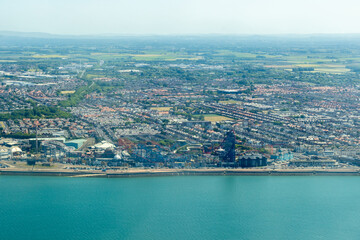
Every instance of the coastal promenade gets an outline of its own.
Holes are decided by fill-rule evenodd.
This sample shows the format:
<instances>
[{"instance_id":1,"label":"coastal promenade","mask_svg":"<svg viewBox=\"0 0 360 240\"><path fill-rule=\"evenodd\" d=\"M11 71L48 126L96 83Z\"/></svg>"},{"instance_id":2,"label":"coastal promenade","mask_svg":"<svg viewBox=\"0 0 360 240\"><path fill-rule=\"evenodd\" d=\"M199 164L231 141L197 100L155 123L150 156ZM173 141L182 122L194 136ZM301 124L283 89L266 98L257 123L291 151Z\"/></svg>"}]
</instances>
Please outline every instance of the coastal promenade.
<instances>
[{"instance_id":1,"label":"coastal promenade","mask_svg":"<svg viewBox=\"0 0 360 240\"><path fill-rule=\"evenodd\" d=\"M7 169L0 169L0 175L24 175L47 176L56 176L79 177L97 177L110 178L133 177L169 176L209 176L213 175L222 176L296 176L307 176L322 175L326 176L330 175L349 176L360 176L360 171L356 169L278 169L274 170L266 169L223 169L221 168L215 169L140 169L132 168L134 169L120 170L115 171L113 170L109 170L105 172L98 170L81 170L59 169L44 170L40 169L36 170L26 169L9 168Z\"/></svg>"}]
</instances>

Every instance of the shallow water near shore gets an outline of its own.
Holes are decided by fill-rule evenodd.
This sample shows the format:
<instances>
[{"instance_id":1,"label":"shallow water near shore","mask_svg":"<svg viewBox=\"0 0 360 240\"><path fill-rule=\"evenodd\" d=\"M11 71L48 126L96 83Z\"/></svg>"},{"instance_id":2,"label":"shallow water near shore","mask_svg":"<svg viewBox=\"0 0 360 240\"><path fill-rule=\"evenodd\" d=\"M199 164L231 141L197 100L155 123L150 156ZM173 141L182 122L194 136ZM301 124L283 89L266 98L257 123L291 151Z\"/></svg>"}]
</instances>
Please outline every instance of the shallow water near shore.
<instances>
[{"instance_id":1,"label":"shallow water near shore","mask_svg":"<svg viewBox=\"0 0 360 240\"><path fill-rule=\"evenodd\" d=\"M252 239L360 239L360 178L355 176L198 176L138 178L123 178L119 179L19 176L0 176L0 239L8 240L27 239L98 239Z\"/></svg>"}]
</instances>

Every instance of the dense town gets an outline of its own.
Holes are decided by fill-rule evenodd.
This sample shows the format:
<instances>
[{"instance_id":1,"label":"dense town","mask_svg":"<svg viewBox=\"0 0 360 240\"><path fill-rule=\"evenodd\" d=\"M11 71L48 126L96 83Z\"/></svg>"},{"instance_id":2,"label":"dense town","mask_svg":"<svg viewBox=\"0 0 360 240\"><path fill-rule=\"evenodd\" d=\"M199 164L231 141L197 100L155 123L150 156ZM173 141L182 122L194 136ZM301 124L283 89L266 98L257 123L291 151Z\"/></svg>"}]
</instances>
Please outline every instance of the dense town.
<instances>
[{"instance_id":1,"label":"dense town","mask_svg":"<svg viewBox=\"0 0 360 240\"><path fill-rule=\"evenodd\" d=\"M250 48L245 51L246 44L241 48L232 49L226 44L210 54L208 48L212 43L205 43L202 47L188 43L166 43L163 48L150 40L140 49L141 41L132 46L115 48L115 54L109 50L109 43L100 46L88 44L87 49L72 50L65 46L43 49L33 45L26 49L15 45L12 52L5 47L8 42L3 40L0 50L0 167L5 168L23 164L30 166L99 169L155 168L194 169L203 168L316 169L357 169L360 164L360 80L354 62L342 58L340 53L328 46L326 53L315 53L304 43L303 52L293 51L291 47ZM150 46L161 53L151 54L145 51ZM288 58L298 57L298 62L290 62ZM75 50L74 56L57 51L70 53ZM354 59L360 55L354 51Z\"/></svg>"}]
</instances>

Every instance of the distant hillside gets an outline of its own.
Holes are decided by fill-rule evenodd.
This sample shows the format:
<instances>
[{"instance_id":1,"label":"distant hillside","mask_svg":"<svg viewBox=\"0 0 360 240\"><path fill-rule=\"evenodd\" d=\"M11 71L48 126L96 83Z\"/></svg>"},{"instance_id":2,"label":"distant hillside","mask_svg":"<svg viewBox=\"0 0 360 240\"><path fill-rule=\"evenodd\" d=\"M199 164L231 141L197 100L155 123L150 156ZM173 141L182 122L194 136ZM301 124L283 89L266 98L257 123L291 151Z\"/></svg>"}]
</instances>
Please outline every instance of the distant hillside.
<instances>
[{"instance_id":1,"label":"distant hillside","mask_svg":"<svg viewBox=\"0 0 360 240\"><path fill-rule=\"evenodd\" d=\"M0 37L17 38L31 38L52 39L108 39L128 37L143 37L143 35L134 35L114 34L96 34L82 35L60 34L55 34L39 32L27 32L5 31L0 31Z\"/></svg>"},{"instance_id":2,"label":"distant hillside","mask_svg":"<svg viewBox=\"0 0 360 240\"><path fill-rule=\"evenodd\" d=\"M102 34L86 34L82 35L60 34L55 34L40 32L28 32L6 31L0 31L0 37L19 38L33 38L52 39L56 38L61 39L101 39L136 38L178 38L184 38L207 39L216 38L232 39L255 40L280 40L287 41L291 40L316 41L321 41L328 40L326 41L351 40L360 40L360 33L352 34L262 34L195 34L185 35L168 34L148 34L144 35L140 34L118 34L114 33Z\"/></svg>"},{"instance_id":3,"label":"distant hillside","mask_svg":"<svg viewBox=\"0 0 360 240\"><path fill-rule=\"evenodd\" d=\"M16 37L33 38L56 38L61 37L61 35L49 34L49 33L31 32L24 32L6 31L0 31L0 36L11 37Z\"/></svg>"}]
</instances>

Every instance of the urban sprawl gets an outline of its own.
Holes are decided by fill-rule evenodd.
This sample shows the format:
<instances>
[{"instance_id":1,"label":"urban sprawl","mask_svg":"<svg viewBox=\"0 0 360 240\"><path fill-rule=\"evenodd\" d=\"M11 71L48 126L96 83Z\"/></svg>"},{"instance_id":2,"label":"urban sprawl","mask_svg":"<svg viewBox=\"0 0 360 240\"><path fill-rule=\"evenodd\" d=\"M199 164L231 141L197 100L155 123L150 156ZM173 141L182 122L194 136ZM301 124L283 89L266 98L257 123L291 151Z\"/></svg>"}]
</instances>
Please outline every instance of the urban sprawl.
<instances>
[{"instance_id":1,"label":"urban sprawl","mask_svg":"<svg viewBox=\"0 0 360 240\"><path fill-rule=\"evenodd\" d=\"M0 44L0 169L59 169L117 171L134 168L143 169L206 169L217 168L296 169L359 169L360 163L360 47L356 39L330 36L295 38L237 37L133 37L94 39L48 38L16 36L1 36Z\"/></svg>"}]
</instances>

